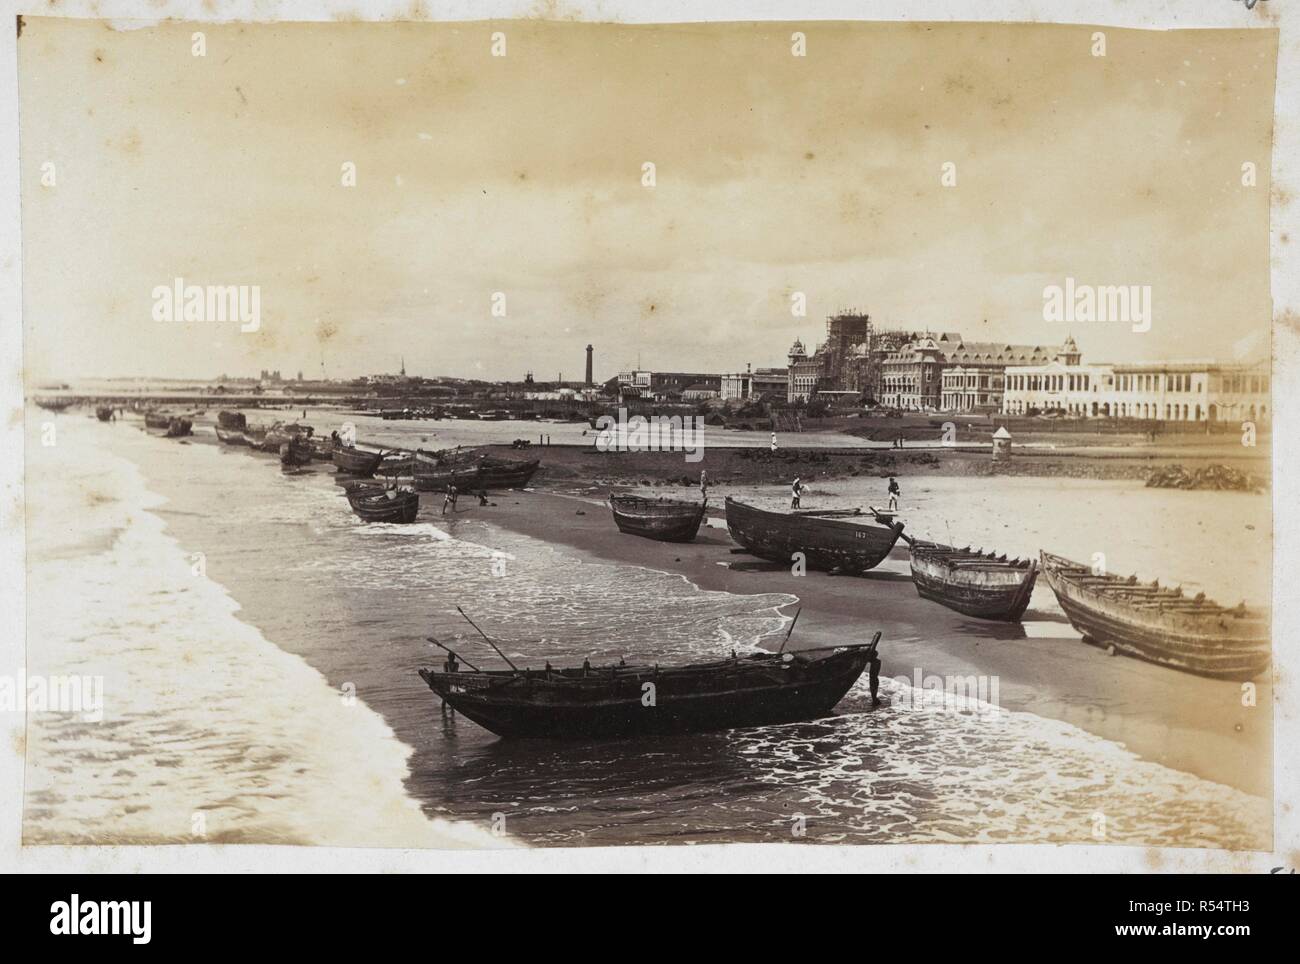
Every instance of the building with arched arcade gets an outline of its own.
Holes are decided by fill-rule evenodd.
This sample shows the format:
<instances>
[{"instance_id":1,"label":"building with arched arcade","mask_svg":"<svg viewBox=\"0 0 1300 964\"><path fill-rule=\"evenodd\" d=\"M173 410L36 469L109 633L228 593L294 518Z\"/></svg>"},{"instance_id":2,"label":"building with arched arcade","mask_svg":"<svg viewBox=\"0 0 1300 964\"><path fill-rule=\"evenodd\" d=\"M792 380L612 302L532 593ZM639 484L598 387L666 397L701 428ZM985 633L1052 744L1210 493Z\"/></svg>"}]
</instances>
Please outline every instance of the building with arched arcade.
<instances>
[{"instance_id":1,"label":"building with arched arcade","mask_svg":"<svg viewBox=\"0 0 1300 964\"><path fill-rule=\"evenodd\" d=\"M1196 361L1168 361L1105 365L1064 364L1057 360L1047 365L1007 367L1002 413L1021 416L1051 412L1067 416L1094 418L1124 418L1179 422L1217 422L1266 421L1272 416L1268 362L1249 364Z\"/></svg>"}]
</instances>

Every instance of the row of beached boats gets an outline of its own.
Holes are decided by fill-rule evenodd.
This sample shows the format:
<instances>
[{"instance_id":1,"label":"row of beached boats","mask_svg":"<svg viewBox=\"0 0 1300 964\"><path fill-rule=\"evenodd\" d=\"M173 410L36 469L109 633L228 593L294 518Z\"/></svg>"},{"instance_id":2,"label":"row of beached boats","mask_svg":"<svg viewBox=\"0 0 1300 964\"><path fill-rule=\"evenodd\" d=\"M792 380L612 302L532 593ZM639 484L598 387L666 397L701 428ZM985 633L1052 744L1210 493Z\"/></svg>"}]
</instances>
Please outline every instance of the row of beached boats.
<instances>
[{"instance_id":1,"label":"row of beached boats","mask_svg":"<svg viewBox=\"0 0 1300 964\"><path fill-rule=\"evenodd\" d=\"M1043 573L1066 615L1089 644L1200 675L1237 680L1253 679L1269 665L1270 644L1267 618L1243 605L1230 609L1177 589L1110 575L1050 553L1026 560L909 537L891 514L857 509L772 511L727 498L724 511L729 534L746 552L787 565L800 553L808 569L857 575L877 567L901 541L908 547L917 594L969 616L1018 623L1028 607L1038 574ZM877 632L870 641L786 653L792 623L779 650L681 666L637 665L519 668L475 625L509 669L481 670L436 639L429 640L449 653L441 669L420 669L420 676L445 705L504 737L606 739L802 721L829 714L869 667L873 702L880 665ZM536 460L522 462L457 451L437 453L372 451L314 438L309 426L278 425L256 428L222 413L217 432L224 443L275 450L303 440L314 457L328 457L341 475L353 476L343 487L353 511L365 521L414 522L419 509L419 491L523 486L537 469ZM694 541L708 511L704 503L613 494L609 503L616 526L624 533L667 542Z\"/></svg>"},{"instance_id":2,"label":"row of beached boats","mask_svg":"<svg viewBox=\"0 0 1300 964\"><path fill-rule=\"evenodd\" d=\"M145 429L162 430L165 436L171 438L183 437L192 434L193 420L191 416L160 411L146 411L144 415ZM102 419L97 410L97 417Z\"/></svg>"},{"instance_id":3,"label":"row of beached boats","mask_svg":"<svg viewBox=\"0 0 1300 964\"><path fill-rule=\"evenodd\" d=\"M726 524L732 538L752 555L787 565L801 556L807 568L838 574L857 574L876 568L902 540L909 549L912 579L919 595L966 615L993 621L1020 622L1028 607L1039 572L1043 573L1067 618L1088 644L1202 676L1249 681L1269 667L1271 647L1268 617L1242 604L1230 609L1205 598L1203 592L1190 597L1181 590L1105 573L1044 551L1036 561L908 537L892 515L874 510L847 509L772 511L727 498L725 504ZM706 512L703 502L618 495L609 497L615 523L622 532L664 541L693 541Z\"/></svg>"},{"instance_id":4,"label":"row of beached boats","mask_svg":"<svg viewBox=\"0 0 1300 964\"><path fill-rule=\"evenodd\" d=\"M458 491L480 492L524 487L540 467L539 459L519 460L496 457L474 450L453 450L431 453L420 450L370 449L344 443L339 437L318 438L310 425L277 422L270 425L255 426L240 412L220 411L215 434L225 444L278 453L284 467L304 466L312 461L331 461L339 475L351 478L343 487L353 513L366 522L407 524L414 522L419 512L419 492L445 492L454 486Z\"/></svg>"}]
</instances>

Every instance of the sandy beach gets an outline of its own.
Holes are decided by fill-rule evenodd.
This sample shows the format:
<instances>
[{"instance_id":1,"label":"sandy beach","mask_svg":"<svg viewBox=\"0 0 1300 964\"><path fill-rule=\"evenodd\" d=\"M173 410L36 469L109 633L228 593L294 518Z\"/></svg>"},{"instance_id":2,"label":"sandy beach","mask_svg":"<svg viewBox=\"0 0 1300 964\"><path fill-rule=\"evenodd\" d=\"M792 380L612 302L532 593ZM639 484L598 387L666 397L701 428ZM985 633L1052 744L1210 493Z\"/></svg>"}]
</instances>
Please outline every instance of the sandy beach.
<instances>
[{"instance_id":1,"label":"sandy beach","mask_svg":"<svg viewBox=\"0 0 1300 964\"><path fill-rule=\"evenodd\" d=\"M1122 744L1145 759L1264 797L1271 793L1271 747L1270 690L1267 679L1259 679L1256 707L1243 707L1240 684L1201 678L1107 653L1083 644L1056 607L1050 590L1040 580L1024 628L975 620L918 597L909 575L906 548L900 544L881 567L860 577L835 577L815 572L797 578L786 568L737 552L716 505L694 544L666 544L620 534L613 525L600 495L538 490L497 494L485 509L463 503L460 512L604 560L681 574L703 589L743 593L784 592L799 596L803 609L790 647L801 648L868 639L875 628L883 629L884 675L892 677L979 675L999 678L1000 706L1067 722L1105 739ZM1075 500L1071 512L1055 511L1057 537L1050 545L1065 551L1081 551L1094 528ZM908 489L963 483L970 518L994 518L972 509L973 483L960 480L911 478ZM746 497L764 496L773 503L783 497L782 489L770 486L744 491ZM1258 498L1245 512L1267 511L1267 499ZM1018 551L1007 536L998 542L1000 551ZM1214 497L1221 493L1176 493ZM1033 541L1033 533L1022 534L1020 541Z\"/></svg>"}]
</instances>

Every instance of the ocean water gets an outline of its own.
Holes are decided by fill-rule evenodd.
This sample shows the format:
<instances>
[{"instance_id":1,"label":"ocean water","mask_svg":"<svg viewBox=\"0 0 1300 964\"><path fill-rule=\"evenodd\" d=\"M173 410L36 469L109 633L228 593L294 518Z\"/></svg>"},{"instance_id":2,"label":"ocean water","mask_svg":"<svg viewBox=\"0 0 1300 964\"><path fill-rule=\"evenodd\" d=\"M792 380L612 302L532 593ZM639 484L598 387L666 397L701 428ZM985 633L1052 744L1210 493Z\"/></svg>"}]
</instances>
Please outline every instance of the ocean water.
<instances>
[{"instance_id":1,"label":"ocean water","mask_svg":"<svg viewBox=\"0 0 1300 964\"><path fill-rule=\"evenodd\" d=\"M881 680L886 706L873 710L861 682L828 720L630 743L558 744L502 741L461 717L446 714L415 672L444 658L426 638L434 635L480 666L500 663L455 610L461 605L517 664L698 659L752 648L783 633L788 595L705 592L678 575L595 561L471 518L442 518L431 496L414 526L364 525L354 518L325 468L287 475L270 455L151 437L129 422L103 425L74 414L58 417L60 444L50 449L29 441L29 671L100 673L105 676L105 722L39 713L29 727L25 838L35 842L192 840L194 814L204 813L208 839L435 847L443 841L548 845L748 841L857 842L1099 842L1254 847L1267 843L1269 806L1260 798L1151 763L1067 724L981 705L959 707L932 692L914 701L900 682Z\"/></svg>"}]
</instances>

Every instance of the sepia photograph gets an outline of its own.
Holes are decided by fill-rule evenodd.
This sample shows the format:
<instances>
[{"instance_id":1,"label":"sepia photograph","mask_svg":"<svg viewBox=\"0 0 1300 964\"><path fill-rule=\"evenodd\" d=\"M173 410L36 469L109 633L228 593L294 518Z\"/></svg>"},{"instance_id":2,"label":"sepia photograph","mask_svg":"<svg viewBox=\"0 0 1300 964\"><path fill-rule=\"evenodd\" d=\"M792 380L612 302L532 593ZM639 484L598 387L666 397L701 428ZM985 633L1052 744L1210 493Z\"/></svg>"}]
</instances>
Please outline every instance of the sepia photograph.
<instances>
[{"instance_id":1,"label":"sepia photograph","mask_svg":"<svg viewBox=\"0 0 1300 964\"><path fill-rule=\"evenodd\" d=\"M904 14L694 11L641 9L625 20L579 4L508 15L222 9L222 4L14 9L13 316L5 318L14 501L5 519L7 652L0 679L16 869L87 870L90 857L274 866L315 850L341 871L375 851L433 870L439 855L554 850L556 861L708 848L735 869L797 868L803 860L902 869L902 853L976 861L976 844L1005 870L1171 869L1293 873L1297 863L1287 746L1282 543L1296 504L1280 494L1286 372L1274 345L1291 188L1275 180L1287 30L1278 1L1200 0L1150 25L1106 1L1058 23L941 5ZM85 927L75 897L45 927Z\"/></svg>"}]
</instances>

